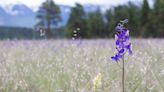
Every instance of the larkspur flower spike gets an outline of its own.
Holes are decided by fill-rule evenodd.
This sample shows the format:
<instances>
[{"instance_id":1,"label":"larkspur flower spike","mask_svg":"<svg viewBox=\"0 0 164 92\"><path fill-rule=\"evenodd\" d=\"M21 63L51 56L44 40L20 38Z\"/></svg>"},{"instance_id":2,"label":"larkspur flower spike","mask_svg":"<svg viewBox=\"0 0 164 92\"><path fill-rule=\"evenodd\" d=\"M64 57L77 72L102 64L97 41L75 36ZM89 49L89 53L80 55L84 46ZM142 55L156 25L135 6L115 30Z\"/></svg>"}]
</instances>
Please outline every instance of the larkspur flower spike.
<instances>
[{"instance_id":1,"label":"larkspur flower spike","mask_svg":"<svg viewBox=\"0 0 164 92\"><path fill-rule=\"evenodd\" d=\"M113 59L111 60L118 61L119 61L126 52L129 52L127 53L132 54L132 46L130 41L129 40L130 36L129 38L129 31L128 26L127 22L128 24L128 19L124 19L126 20L120 21L120 24L119 22L115 29L116 31L115 37L116 45L116 51L115 55L111 57Z\"/></svg>"}]
</instances>

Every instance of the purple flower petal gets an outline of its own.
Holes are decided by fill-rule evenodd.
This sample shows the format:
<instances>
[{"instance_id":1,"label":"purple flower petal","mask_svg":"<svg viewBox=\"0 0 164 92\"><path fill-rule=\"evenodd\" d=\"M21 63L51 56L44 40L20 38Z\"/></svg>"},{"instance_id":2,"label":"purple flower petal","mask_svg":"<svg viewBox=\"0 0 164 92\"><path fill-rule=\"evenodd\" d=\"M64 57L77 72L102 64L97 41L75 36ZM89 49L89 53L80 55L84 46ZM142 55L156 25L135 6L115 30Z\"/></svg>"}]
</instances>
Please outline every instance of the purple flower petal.
<instances>
[{"instance_id":1,"label":"purple flower petal","mask_svg":"<svg viewBox=\"0 0 164 92\"><path fill-rule=\"evenodd\" d=\"M123 42L127 42L125 41L129 40L129 36L125 36Z\"/></svg>"},{"instance_id":2,"label":"purple flower petal","mask_svg":"<svg viewBox=\"0 0 164 92\"><path fill-rule=\"evenodd\" d=\"M118 58L116 56L112 56L111 59L115 61L118 61Z\"/></svg>"},{"instance_id":3,"label":"purple flower petal","mask_svg":"<svg viewBox=\"0 0 164 92\"><path fill-rule=\"evenodd\" d=\"M126 31L124 30L122 30L122 35L125 35L126 33Z\"/></svg>"},{"instance_id":4,"label":"purple flower petal","mask_svg":"<svg viewBox=\"0 0 164 92\"><path fill-rule=\"evenodd\" d=\"M128 48L126 49L130 49L131 47L131 43L130 43L124 47Z\"/></svg>"},{"instance_id":5,"label":"purple flower petal","mask_svg":"<svg viewBox=\"0 0 164 92\"><path fill-rule=\"evenodd\" d=\"M120 40L116 40L116 45L119 45L120 44Z\"/></svg>"},{"instance_id":6,"label":"purple flower petal","mask_svg":"<svg viewBox=\"0 0 164 92\"><path fill-rule=\"evenodd\" d=\"M126 50L122 49L118 52L121 54L125 52L124 51Z\"/></svg>"},{"instance_id":7,"label":"purple flower petal","mask_svg":"<svg viewBox=\"0 0 164 92\"><path fill-rule=\"evenodd\" d=\"M124 23L128 23L128 19L126 19L125 18Z\"/></svg>"},{"instance_id":8,"label":"purple flower petal","mask_svg":"<svg viewBox=\"0 0 164 92\"><path fill-rule=\"evenodd\" d=\"M112 60L117 61L122 57L120 54L116 54L116 55L111 57Z\"/></svg>"},{"instance_id":9,"label":"purple flower petal","mask_svg":"<svg viewBox=\"0 0 164 92\"><path fill-rule=\"evenodd\" d=\"M121 30L120 29L120 27L118 26L114 29L117 31Z\"/></svg>"},{"instance_id":10,"label":"purple flower petal","mask_svg":"<svg viewBox=\"0 0 164 92\"><path fill-rule=\"evenodd\" d=\"M132 54L132 50L130 49L128 49L129 56L130 55Z\"/></svg>"}]
</instances>

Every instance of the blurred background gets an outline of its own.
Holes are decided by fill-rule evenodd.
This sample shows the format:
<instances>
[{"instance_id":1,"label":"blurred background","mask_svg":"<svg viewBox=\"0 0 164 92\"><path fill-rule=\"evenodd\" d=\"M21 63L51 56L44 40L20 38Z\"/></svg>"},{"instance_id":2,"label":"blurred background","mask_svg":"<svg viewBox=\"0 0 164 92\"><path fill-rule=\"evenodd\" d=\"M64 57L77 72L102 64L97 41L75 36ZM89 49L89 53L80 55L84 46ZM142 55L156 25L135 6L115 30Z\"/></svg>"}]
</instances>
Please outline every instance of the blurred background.
<instances>
[{"instance_id":1,"label":"blurred background","mask_svg":"<svg viewBox=\"0 0 164 92\"><path fill-rule=\"evenodd\" d=\"M78 38L92 39L99 38L110 38L114 37L115 27L119 21L128 18L129 20L129 27L131 36L135 38L164 38L164 0L0 0L0 39L39 39L68 38L72 38L74 35Z\"/></svg>"}]
</instances>

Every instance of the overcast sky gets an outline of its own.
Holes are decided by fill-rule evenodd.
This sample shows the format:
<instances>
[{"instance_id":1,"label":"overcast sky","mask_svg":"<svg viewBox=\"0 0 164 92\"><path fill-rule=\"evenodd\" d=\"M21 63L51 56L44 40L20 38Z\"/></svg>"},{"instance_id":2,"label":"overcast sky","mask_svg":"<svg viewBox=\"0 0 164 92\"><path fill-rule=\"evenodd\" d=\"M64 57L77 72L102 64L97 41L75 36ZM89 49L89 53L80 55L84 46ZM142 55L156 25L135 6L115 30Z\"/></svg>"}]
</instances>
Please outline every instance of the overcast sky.
<instances>
[{"instance_id":1,"label":"overcast sky","mask_svg":"<svg viewBox=\"0 0 164 92\"><path fill-rule=\"evenodd\" d=\"M132 1L138 4L142 3L143 0L54 0L55 2L55 3L64 5L68 5L72 6L77 2L83 4L96 4L108 6L115 6L119 4L124 4L128 2L128 1ZM35 8L41 5L41 3L45 1L46 0L0 0L0 5L3 7L7 5L21 3L19 4L24 4L32 8ZM152 2L151 1L153 0L147 0L151 2L148 2L151 4Z\"/></svg>"}]
</instances>

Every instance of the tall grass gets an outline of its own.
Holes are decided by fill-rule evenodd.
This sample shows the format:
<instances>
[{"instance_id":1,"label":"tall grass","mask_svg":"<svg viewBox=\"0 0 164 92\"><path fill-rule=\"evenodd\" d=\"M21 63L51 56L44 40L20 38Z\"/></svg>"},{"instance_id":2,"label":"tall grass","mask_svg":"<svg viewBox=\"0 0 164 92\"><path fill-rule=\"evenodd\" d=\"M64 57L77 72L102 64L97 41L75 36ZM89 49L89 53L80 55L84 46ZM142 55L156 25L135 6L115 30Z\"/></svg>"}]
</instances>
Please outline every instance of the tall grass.
<instances>
[{"instance_id":1,"label":"tall grass","mask_svg":"<svg viewBox=\"0 0 164 92\"><path fill-rule=\"evenodd\" d=\"M94 92L92 91L101 92L121 92L122 88L121 80L122 72L117 64L110 59L113 54L114 50L112 44L115 42L112 40L85 40L81 42L78 46L75 44L79 44L78 41L73 42L68 40L53 40L45 41L47 40L39 41L25 41L1 41L0 44L0 92ZM164 40L160 39L136 40L135 39L132 41L133 45L133 56L125 58L125 68L126 92L164 92ZM95 77L99 74L101 74L101 83L94 91L93 84Z\"/></svg>"}]
</instances>

